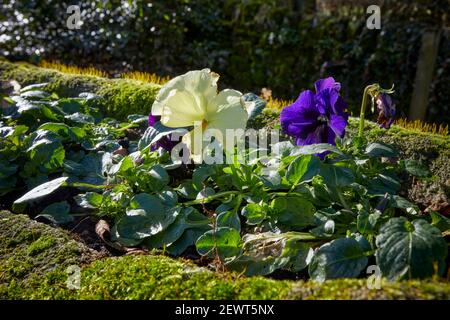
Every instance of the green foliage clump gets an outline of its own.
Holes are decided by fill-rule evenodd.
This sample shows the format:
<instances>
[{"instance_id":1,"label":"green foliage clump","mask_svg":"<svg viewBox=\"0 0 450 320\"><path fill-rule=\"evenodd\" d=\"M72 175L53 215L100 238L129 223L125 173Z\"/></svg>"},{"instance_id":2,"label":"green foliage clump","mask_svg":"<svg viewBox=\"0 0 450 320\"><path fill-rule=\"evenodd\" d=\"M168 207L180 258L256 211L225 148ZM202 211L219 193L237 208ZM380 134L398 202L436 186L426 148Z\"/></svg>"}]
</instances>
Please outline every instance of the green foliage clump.
<instances>
[{"instance_id":1,"label":"green foliage clump","mask_svg":"<svg viewBox=\"0 0 450 320\"><path fill-rule=\"evenodd\" d=\"M318 144L298 147L286 140L271 146L272 152L254 161L246 151L241 162L195 166L191 168L171 162L170 153L163 150L155 151L156 143L163 137L179 129L161 128L159 123L147 128L147 115L128 115L126 123L102 116L94 103L100 98L94 94L84 94L78 98L59 98L56 94L44 91L46 84L23 87L19 94L5 99L10 105L3 109L0 126L5 138L0 143L0 174L5 178L0 187L0 196L6 197L18 191L23 195L13 201L12 210L19 213L28 212L62 226L74 220L73 210L87 216L104 217L112 223L111 240L117 246L162 249L177 257L194 246L198 253L217 267L224 267L250 275L267 275L281 269L296 273L307 272L311 278L320 281L337 278L358 277L369 264L369 260L375 260L388 279L423 278L446 274L447 245L441 233L449 230L450 224L446 218L435 212L435 217L423 216L418 206L399 194L404 177L411 179L430 179L429 169L418 159L401 159L397 161L385 161L386 158L398 158L399 154L392 145L377 142L361 145L352 142L351 136L338 141L338 145ZM107 92L125 104L134 98L128 86L118 86L120 92ZM53 244L44 238L31 245L29 254L36 254ZM263 123L267 128L275 124L278 113L266 111L268 123ZM131 110L109 110L123 116ZM135 95L142 101L139 94L150 90L145 87ZM393 246L391 240L394 236L400 245ZM414 254L422 261L407 259ZM134 137L126 135L132 128Z\"/></svg>"},{"instance_id":2,"label":"green foliage clump","mask_svg":"<svg viewBox=\"0 0 450 320\"><path fill-rule=\"evenodd\" d=\"M23 86L39 83L46 83L45 90L56 94L62 97L73 97L85 92L91 92L101 96L97 106L108 116L112 116L119 119L125 119L128 115L133 113L148 114L158 91L161 86L154 84L141 82L141 81L125 79L108 79L94 76L69 74L38 67L25 63L12 63L4 59L0 59L0 80L16 80Z\"/></svg>"}]
</instances>

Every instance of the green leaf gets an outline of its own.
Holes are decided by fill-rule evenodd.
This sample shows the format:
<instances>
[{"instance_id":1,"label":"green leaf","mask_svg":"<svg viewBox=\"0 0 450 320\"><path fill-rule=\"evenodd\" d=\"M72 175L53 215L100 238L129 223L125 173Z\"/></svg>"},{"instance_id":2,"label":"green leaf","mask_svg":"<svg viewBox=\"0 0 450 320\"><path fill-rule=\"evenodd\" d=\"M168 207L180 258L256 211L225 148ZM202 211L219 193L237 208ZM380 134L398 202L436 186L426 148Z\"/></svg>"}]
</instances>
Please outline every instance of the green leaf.
<instances>
[{"instance_id":1,"label":"green leaf","mask_svg":"<svg viewBox=\"0 0 450 320\"><path fill-rule=\"evenodd\" d=\"M241 231L241 225L239 217L237 213L238 212L230 211L223 211L217 215L216 224L217 227L226 227L233 228L239 231Z\"/></svg>"},{"instance_id":2,"label":"green leaf","mask_svg":"<svg viewBox=\"0 0 450 320\"><path fill-rule=\"evenodd\" d=\"M206 165L198 168L194 171L192 178L192 182L199 188L203 188L203 182L209 178L211 176L217 173L217 171L216 166L212 165Z\"/></svg>"},{"instance_id":3,"label":"green leaf","mask_svg":"<svg viewBox=\"0 0 450 320\"><path fill-rule=\"evenodd\" d=\"M376 230L376 226L381 214L378 210L378 212L370 213L370 215L367 211L363 210L365 211L360 212L357 217L357 225L358 231L362 234L374 234Z\"/></svg>"},{"instance_id":4,"label":"green leaf","mask_svg":"<svg viewBox=\"0 0 450 320\"><path fill-rule=\"evenodd\" d=\"M65 156L65 151L63 146L58 135L50 131L44 130L37 130L27 138L27 149L26 151L35 167L43 167L48 170L53 170L62 167Z\"/></svg>"},{"instance_id":5,"label":"green leaf","mask_svg":"<svg viewBox=\"0 0 450 320\"><path fill-rule=\"evenodd\" d=\"M298 272L302 270L307 267L310 263L314 254L313 250L308 244L295 239L289 239L286 243L281 256L283 258L289 257L289 261L284 267L294 272Z\"/></svg>"},{"instance_id":6,"label":"green leaf","mask_svg":"<svg viewBox=\"0 0 450 320\"><path fill-rule=\"evenodd\" d=\"M86 192L85 194L81 194L74 197L75 202L81 207L87 209L95 209L100 207L103 201L103 196L97 193L93 192Z\"/></svg>"},{"instance_id":7,"label":"green leaf","mask_svg":"<svg viewBox=\"0 0 450 320\"><path fill-rule=\"evenodd\" d=\"M64 117L65 119L70 121L74 123L83 124L93 124L95 123L95 119L93 116L78 112L71 114Z\"/></svg>"},{"instance_id":8,"label":"green leaf","mask_svg":"<svg viewBox=\"0 0 450 320\"><path fill-rule=\"evenodd\" d=\"M319 144L315 144L298 147L298 146L294 148L291 152L290 156L305 155L311 155L318 154L329 151L330 152L342 155L343 153L336 147L330 144L325 143L321 143Z\"/></svg>"},{"instance_id":9,"label":"green leaf","mask_svg":"<svg viewBox=\"0 0 450 320\"><path fill-rule=\"evenodd\" d=\"M366 147L365 154L370 157L398 157L398 152L391 146L387 144L379 142L374 142L376 143L372 143Z\"/></svg>"},{"instance_id":10,"label":"green leaf","mask_svg":"<svg viewBox=\"0 0 450 320\"><path fill-rule=\"evenodd\" d=\"M309 263L311 259L313 251L306 243L301 242L294 232L279 234L268 232L257 234L246 234L243 238L242 254L236 259L231 261L226 265L231 269L243 272L248 276L259 275L266 275L272 273L277 269L286 268L292 271L297 272L305 268Z\"/></svg>"},{"instance_id":11,"label":"green leaf","mask_svg":"<svg viewBox=\"0 0 450 320\"><path fill-rule=\"evenodd\" d=\"M145 115L136 114L132 114L127 116L127 120L132 123L138 123L136 124L144 123L148 122L148 119L149 117Z\"/></svg>"},{"instance_id":12,"label":"green leaf","mask_svg":"<svg viewBox=\"0 0 450 320\"><path fill-rule=\"evenodd\" d=\"M117 225L117 231L120 236L119 240L120 242L120 238L140 240L158 234L167 228L175 219L179 212L177 208L159 211L155 209L151 211L147 211L143 209L127 209L126 216L120 219Z\"/></svg>"},{"instance_id":13,"label":"green leaf","mask_svg":"<svg viewBox=\"0 0 450 320\"><path fill-rule=\"evenodd\" d=\"M262 207L262 206L258 204L250 203L245 206L242 210L242 215L247 218L247 224L252 225L256 225L261 223L266 217L266 209Z\"/></svg>"},{"instance_id":14,"label":"green leaf","mask_svg":"<svg viewBox=\"0 0 450 320\"><path fill-rule=\"evenodd\" d=\"M389 204L390 207L402 209L408 213L409 214L414 215L418 215L420 212L420 208L406 199L400 196L394 195L393 195Z\"/></svg>"},{"instance_id":15,"label":"green leaf","mask_svg":"<svg viewBox=\"0 0 450 320\"><path fill-rule=\"evenodd\" d=\"M30 90L22 91L21 89L21 92L20 97L25 98L32 100L39 100L47 98L50 94L44 91L36 90Z\"/></svg>"},{"instance_id":16,"label":"green leaf","mask_svg":"<svg viewBox=\"0 0 450 320\"><path fill-rule=\"evenodd\" d=\"M214 230L208 231L201 236L196 242L196 246L197 250L200 255L207 255L211 257L214 257L216 253L218 254L221 259L235 256L239 254L241 250L241 238L239 233L236 229L227 227L221 227Z\"/></svg>"},{"instance_id":17,"label":"green leaf","mask_svg":"<svg viewBox=\"0 0 450 320\"><path fill-rule=\"evenodd\" d=\"M187 199L195 199L199 191L196 187L192 182L191 180L184 180L180 185L177 191L183 197Z\"/></svg>"},{"instance_id":18,"label":"green leaf","mask_svg":"<svg viewBox=\"0 0 450 320\"><path fill-rule=\"evenodd\" d=\"M354 182L355 178L352 171L349 168L326 164L322 164L320 168L320 174L323 178L326 185L333 187L345 187L349 185Z\"/></svg>"},{"instance_id":19,"label":"green leaf","mask_svg":"<svg viewBox=\"0 0 450 320\"><path fill-rule=\"evenodd\" d=\"M68 114L72 114L83 111L82 110L82 106L83 106L81 99L77 98L62 98L56 102L56 106L60 108L64 113Z\"/></svg>"},{"instance_id":20,"label":"green leaf","mask_svg":"<svg viewBox=\"0 0 450 320\"><path fill-rule=\"evenodd\" d=\"M122 217L117 224L117 232L119 236L118 238L130 239L141 240L147 237L155 235L166 229L170 224L174 222L180 211L181 210L177 207L169 209L164 206L158 197L146 193L142 193L133 197L130 201L130 206L126 211L126 216Z\"/></svg>"},{"instance_id":21,"label":"green leaf","mask_svg":"<svg viewBox=\"0 0 450 320\"><path fill-rule=\"evenodd\" d=\"M404 162L405 166L405 170L410 174L414 176L424 178L422 177L427 177L431 175L431 173L427 167L420 162L415 160L409 159L411 160L405 160Z\"/></svg>"},{"instance_id":22,"label":"green leaf","mask_svg":"<svg viewBox=\"0 0 450 320\"><path fill-rule=\"evenodd\" d=\"M153 179L152 183L154 191L158 191L162 189L169 183L170 179L168 174L166 170L160 165L154 165L149 172L149 174Z\"/></svg>"},{"instance_id":23,"label":"green leaf","mask_svg":"<svg viewBox=\"0 0 450 320\"><path fill-rule=\"evenodd\" d=\"M0 159L0 177L1 179L5 179L16 173L18 168L18 165L15 164L10 162L6 161Z\"/></svg>"},{"instance_id":24,"label":"green leaf","mask_svg":"<svg viewBox=\"0 0 450 320\"><path fill-rule=\"evenodd\" d=\"M187 250L188 247L195 245L195 243L200 236L204 234L207 230L206 230L199 228L194 228L192 229L187 229L178 240L177 240L168 247L166 249L170 254L174 256L178 256L180 255Z\"/></svg>"},{"instance_id":25,"label":"green leaf","mask_svg":"<svg viewBox=\"0 0 450 320\"><path fill-rule=\"evenodd\" d=\"M175 220L166 230L155 235L150 237L144 241L144 245L150 248L161 248L164 246L169 246L180 238L186 230L191 229L199 229L203 231L203 233L210 229L209 223L209 219L200 213L195 209L191 207L179 209L179 212ZM193 245L194 241L189 244L189 245Z\"/></svg>"},{"instance_id":26,"label":"green leaf","mask_svg":"<svg viewBox=\"0 0 450 320\"><path fill-rule=\"evenodd\" d=\"M40 185L33 189L28 192L14 202L13 207L14 211L22 213L26 206L26 204L35 202L49 195L58 189L65 184L68 177L62 177L55 179Z\"/></svg>"},{"instance_id":27,"label":"green leaf","mask_svg":"<svg viewBox=\"0 0 450 320\"><path fill-rule=\"evenodd\" d=\"M391 176L386 174L379 174L373 179L369 181L368 188L368 193L372 195L380 196L384 196L386 193L391 194L396 194L399 189L401 185L395 176Z\"/></svg>"},{"instance_id":28,"label":"green leaf","mask_svg":"<svg viewBox=\"0 0 450 320\"><path fill-rule=\"evenodd\" d=\"M274 210L276 214L275 216L277 223L282 229L287 231L292 230L300 230L308 226L314 225L315 221L314 216L315 208L310 201L299 197L280 197L273 200L271 204L272 209Z\"/></svg>"},{"instance_id":29,"label":"green leaf","mask_svg":"<svg viewBox=\"0 0 450 320\"><path fill-rule=\"evenodd\" d=\"M44 218L50 221L55 224L59 225L63 225L71 222L75 219L69 214L70 210L70 206L66 201L54 203L46 207L40 214L35 217L37 218Z\"/></svg>"},{"instance_id":30,"label":"green leaf","mask_svg":"<svg viewBox=\"0 0 450 320\"><path fill-rule=\"evenodd\" d=\"M40 130L47 130L55 133L62 137L62 138L77 142L82 141L80 140L86 136L86 132L81 128L75 127L70 127L63 123L54 123L50 122L42 125L37 129Z\"/></svg>"},{"instance_id":31,"label":"green leaf","mask_svg":"<svg viewBox=\"0 0 450 320\"><path fill-rule=\"evenodd\" d=\"M35 90L39 90L47 86L50 83L41 83L37 84L34 84L26 86L20 89L21 94L22 93L26 93L24 92Z\"/></svg>"},{"instance_id":32,"label":"green leaf","mask_svg":"<svg viewBox=\"0 0 450 320\"><path fill-rule=\"evenodd\" d=\"M138 143L138 150L143 150L148 148L153 145L164 137L171 134L176 134L181 137L189 131L183 128L171 128L163 126L160 122L156 122L152 127L148 127L141 138Z\"/></svg>"},{"instance_id":33,"label":"green leaf","mask_svg":"<svg viewBox=\"0 0 450 320\"><path fill-rule=\"evenodd\" d=\"M178 202L178 197L176 193L170 188L167 188L167 189L160 192L156 195L162 200L163 205L167 207L171 207L175 206Z\"/></svg>"},{"instance_id":34,"label":"green leaf","mask_svg":"<svg viewBox=\"0 0 450 320\"><path fill-rule=\"evenodd\" d=\"M320 166L320 159L312 155L306 155L297 158L290 164L287 170L286 174L286 178L291 184L296 185L302 182L310 180L316 175L318 174Z\"/></svg>"},{"instance_id":35,"label":"green leaf","mask_svg":"<svg viewBox=\"0 0 450 320\"><path fill-rule=\"evenodd\" d=\"M310 230L310 233L315 236L321 238L325 238L330 237L335 233L335 229L336 225L333 219L325 219L318 226Z\"/></svg>"},{"instance_id":36,"label":"green leaf","mask_svg":"<svg viewBox=\"0 0 450 320\"><path fill-rule=\"evenodd\" d=\"M432 220L431 224L440 230L440 231L445 232L450 230L450 219L442 215L435 211L431 210L430 211L430 215L432 219Z\"/></svg>"},{"instance_id":37,"label":"green leaf","mask_svg":"<svg viewBox=\"0 0 450 320\"><path fill-rule=\"evenodd\" d=\"M317 281L322 282L328 279L345 278L353 278L358 276L367 265L368 259L365 255L363 250L358 242L353 238L341 238L332 241L321 246L315 253L309 266L309 274L311 278Z\"/></svg>"},{"instance_id":38,"label":"green leaf","mask_svg":"<svg viewBox=\"0 0 450 320\"><path fill-rule=\"evenodd\" d=\"M164 207L161 200L157 197L156 196L145 193L141 193L136 195L130 200L130 208L133 209L143 209L148 212L154 212L158 213L164 211Z\"/></svg>"},{"instance_id":39,"label":"green leaf","mask_svg":"<svg viewBox=\"0 0 450 320\"><path fill-rule=\"evenodd\" d=\"M249 120L253 119L262 112L262 111L266 106L267 102L263 99L253 93L245 93L242 98L245 102L245 107L248 114L248 118Z\"/></svg>"},{"instance_id":40,"label":"green leaf","mask_svg":"<svg viewBox=\"0 0 450 320\"><path fill-rule=\"evenodd\" d=\"M380 232L376 239L377 250L376 255L377 264L380 268L384 277L386 277L390 280L394 280L402 278L423 278L430 277L436 273L442 275L443 268L447 254L447 243L443 238L439 229L431 225L423 219L418 219L410 222L404 217L397 218L392 218L380 228Z\"/></svg>"}]
</instances>

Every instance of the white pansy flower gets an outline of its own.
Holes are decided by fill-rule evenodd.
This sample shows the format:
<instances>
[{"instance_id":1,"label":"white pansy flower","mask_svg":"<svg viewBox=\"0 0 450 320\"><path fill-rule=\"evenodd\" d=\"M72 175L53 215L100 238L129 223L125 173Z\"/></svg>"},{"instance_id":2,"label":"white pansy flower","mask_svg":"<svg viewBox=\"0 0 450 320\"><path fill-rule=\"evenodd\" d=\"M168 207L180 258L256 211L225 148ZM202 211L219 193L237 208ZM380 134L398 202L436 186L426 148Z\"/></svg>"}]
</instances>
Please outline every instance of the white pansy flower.
<instances>
[{"instance_id":1,"label":"white pansy flower","mask_svg":"<svg viewBox=\"0 0 450 320\"><path fill-rule=\"evenodd\" d=\"M195 162L202 158L202 152L205 142L202 140L206 130L218 133L213 136L215 136L217 142L221 144L224 149L228 147L225 140L227 129L244 129L248 118L241 92L229 89L217 93L217 82L219 78L218 74L212 72L208 69L190 71L171 80L161 88L152 107L152 115L157 116L161 116L161 123L165 126L174 128L194 126L194 129L184 136L182 141L186 144L190 151Z\"/></svg>"}]
</instances>

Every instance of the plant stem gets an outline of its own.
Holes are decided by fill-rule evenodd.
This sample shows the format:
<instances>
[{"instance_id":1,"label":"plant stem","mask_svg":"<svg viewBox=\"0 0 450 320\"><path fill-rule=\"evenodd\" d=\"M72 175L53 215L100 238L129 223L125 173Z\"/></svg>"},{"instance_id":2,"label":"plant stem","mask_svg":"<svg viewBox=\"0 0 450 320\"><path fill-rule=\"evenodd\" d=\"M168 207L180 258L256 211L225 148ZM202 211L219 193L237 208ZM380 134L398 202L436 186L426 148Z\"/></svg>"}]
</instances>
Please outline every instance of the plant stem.
<instances>
[{"instance_id":1,"label":"plant stem","mask_svg":"<svg viewBox=\"0 0 450 320\"><path fill-rule=\"evenodd\" d=\"M121 132L126 130L129 129L139 126L136 124L132 123L130 124L129 124L121 128L116 129L116 131Z\"/></svg>"},{"instance_id":2,"label":"plant stem","mask_svg":"<svg viewBox=\"0 0 450 320\"><path fill-rule=\"evenodd\" d=\"M226 191L224 192L219 193L200 199L198 199L191 201L183 203L181 204L184 206L189 206L198 204L202 204L210 202L218 198L219 198L230 195L236 194L240 194L242 192L238 191Z\"/></svg>"},{"instance_id":3,"label":"plant stem","mask_svg":"<svg viewBox=\"0 0 450 320\"><path fill-rule=\"evenodd\" d=\"M342 194L341 190L338 188L336 188L337 192L337 194L341 203L345 209L350 210L350 208L345 200L344 196Z\"/></svg>"},{"instance_id":4,"label":"plant stem","mask_svg":"<svg viewBox=\"0 0 450 320\"><path fill-rule=\"evenodd\" d=\"M87 183L79 182L73 182L75 183L71 183L67 184L67 186L72 187L84 188L99 189L108 189L113 187L113 185L95 185Z\"/></svg>"},{"instance_id":5,"label":"plant stem","mask_svg":"<svg viewBox=\"0 0 450 320\"><path fill-rule=\"evenodd\" d=\"M365 113L367 102L367 100L366 100L370 90L375 86L373 85L368 85L364 90L361 107L360 115L360 119L358 135L359 138L362 138L364 129Z\"/></svg>"}]
</instances>

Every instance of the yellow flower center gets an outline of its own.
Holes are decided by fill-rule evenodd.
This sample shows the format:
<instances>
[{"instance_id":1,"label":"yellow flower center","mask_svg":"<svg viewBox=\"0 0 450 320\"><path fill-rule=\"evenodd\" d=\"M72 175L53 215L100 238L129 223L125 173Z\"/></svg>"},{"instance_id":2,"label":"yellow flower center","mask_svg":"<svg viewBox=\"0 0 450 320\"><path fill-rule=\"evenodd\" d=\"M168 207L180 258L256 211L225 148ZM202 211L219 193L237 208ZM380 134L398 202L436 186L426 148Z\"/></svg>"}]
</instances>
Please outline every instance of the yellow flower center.
<instances>
[{"instance_id":1,"label":"yellow flower center","mask_svg":"<svg viewBox=\"0 0 450 320\"><path fill-rule=\"evenodd\" d=\"M206 119L203 119L202 122L202 130L205 130L207 128L208 122Z\"/></svg>"}]
</instances>

